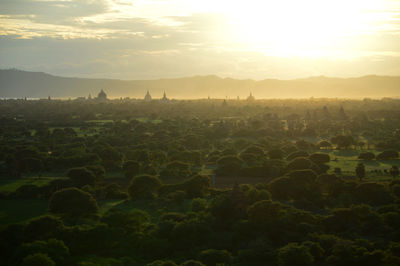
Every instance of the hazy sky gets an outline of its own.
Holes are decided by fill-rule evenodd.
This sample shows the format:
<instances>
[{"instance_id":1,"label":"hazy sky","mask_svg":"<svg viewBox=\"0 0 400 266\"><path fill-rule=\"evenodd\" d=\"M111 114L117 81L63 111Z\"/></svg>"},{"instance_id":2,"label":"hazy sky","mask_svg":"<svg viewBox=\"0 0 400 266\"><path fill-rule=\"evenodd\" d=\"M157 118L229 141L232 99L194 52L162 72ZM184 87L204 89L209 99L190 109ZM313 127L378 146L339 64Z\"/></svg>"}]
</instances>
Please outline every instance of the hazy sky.
<instances>
[{"instance_id":1,"label":"hazy sky","mask_svg":"<svg viewBox=\"0 0 400 266\"><path fill-rule=\"evenodd\" d=\"M16 68L67 76L120 78L125 79L147 79L214 74L225 77L263 79L272 78L287 79L320 75L346 77L372 74L385 75L400 75L400 0L276 0L272 1L250 0L133 0L0 0L0 68Z\"/></svg>"}]
</instances>

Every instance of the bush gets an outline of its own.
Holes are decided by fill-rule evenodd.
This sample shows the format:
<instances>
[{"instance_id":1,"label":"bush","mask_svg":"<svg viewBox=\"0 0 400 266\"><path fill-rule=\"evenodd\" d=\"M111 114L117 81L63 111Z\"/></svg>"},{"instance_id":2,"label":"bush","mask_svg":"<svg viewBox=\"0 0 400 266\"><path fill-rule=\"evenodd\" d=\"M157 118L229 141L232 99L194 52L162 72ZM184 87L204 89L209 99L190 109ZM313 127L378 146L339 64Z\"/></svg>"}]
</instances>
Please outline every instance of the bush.
<instances>
[{"instance_id":1,"label":"bush","mask_svg":"<svg viewBox=\"0 0 400 266\"><path fill-rule=\"evenodd\" d=\"M66 188L58 191L54 193L50 199L49 211L53 213L62 213L67 214L73 216L80 216L90 214L94 214L98 212L98 206L96 201L91 194L83 191L77 188Z\"/></svg>"}]
</instances>

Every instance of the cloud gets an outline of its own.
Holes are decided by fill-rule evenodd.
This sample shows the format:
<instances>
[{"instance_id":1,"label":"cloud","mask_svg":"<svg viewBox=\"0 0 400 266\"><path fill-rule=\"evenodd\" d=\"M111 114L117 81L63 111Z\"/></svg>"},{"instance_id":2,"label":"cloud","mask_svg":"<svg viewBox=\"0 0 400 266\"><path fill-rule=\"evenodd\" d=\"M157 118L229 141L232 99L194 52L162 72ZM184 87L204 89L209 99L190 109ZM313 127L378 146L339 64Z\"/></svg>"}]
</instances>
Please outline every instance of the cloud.
<instances>
[{"instance_id":1,"label":"cloud","mask_svg":"<svg viewBox=\"0 0 400 266\"><path fill-rule=\"evenodd\" d=\"M24 15L33 22L51 24L74 24L74 19L81 17L91 16L104 13L109 10L109 5L107 1L103 0L82 0L60 1L49 1L17 0L2 0L0 6L1 4L0 15L9 15L12 17Z\"/></svg>"},{"instance_id":2,"label":"cloud","mask_svg":"<svg viewBox=\"0 0 400 266\"><path fill-rule=\"evenodd\" d=\"M232 27L224 16L219 13L191 13L183 15L163 16L162 9L158 17L140 16L135 11L135 2L120 0L72 0L68 1L32 0L0 0L0 69L13 67L27 70L42 71L60 75L130 79L146 79L214 74L226 77L251 78L260 79L268 77L293 78L315 75L346 76L357 76L367 74L382 74L399 75L400 31L399 13L393 12L392 18L377 24L379 31L357 37L353 46L335 44L333 47L338 55L343 51L356 55L352 60L339 58L280 58L263 54L236 41L231 35ZM268 34L263 26L257 34ZM165 1L151 1L156 3Z\"/></svg>"}]
</instances>

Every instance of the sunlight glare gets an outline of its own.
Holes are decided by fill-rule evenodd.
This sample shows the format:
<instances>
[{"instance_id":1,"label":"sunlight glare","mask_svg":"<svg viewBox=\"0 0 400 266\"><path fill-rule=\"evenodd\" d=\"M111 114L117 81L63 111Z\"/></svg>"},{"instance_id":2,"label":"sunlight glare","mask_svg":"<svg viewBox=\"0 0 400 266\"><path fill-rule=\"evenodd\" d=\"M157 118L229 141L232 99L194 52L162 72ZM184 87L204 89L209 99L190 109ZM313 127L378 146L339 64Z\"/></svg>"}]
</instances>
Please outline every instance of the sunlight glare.
<instances>
[{"instance_id":1,"label":"sunlight glare","mask_svg":"<svg viewBox=\"0 0 400 266\"><path fill-rule=\"evenodd\" d=\"M357 35L366 34L374 27L374 13L369 11L385 10L385 1L324 1L318 0L296 1L283 0L285 1L247 1L243 4L232 4L225 12L230 19L232 37L236 42L267 55L286 57L296 56L301 57L341 56L338 50L356 45Z\"/></svg>"}]
</instances>

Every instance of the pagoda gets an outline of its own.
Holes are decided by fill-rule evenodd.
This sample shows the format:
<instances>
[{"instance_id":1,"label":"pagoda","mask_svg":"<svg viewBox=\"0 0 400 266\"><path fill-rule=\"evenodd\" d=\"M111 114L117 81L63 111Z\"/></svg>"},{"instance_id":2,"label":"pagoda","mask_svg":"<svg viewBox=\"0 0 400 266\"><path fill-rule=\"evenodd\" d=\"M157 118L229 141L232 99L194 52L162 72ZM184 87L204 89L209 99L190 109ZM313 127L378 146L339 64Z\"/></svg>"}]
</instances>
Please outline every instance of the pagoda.
<instances>
[{"instance_id":1,"label":"pagoda","mask_svg":"<svg viewBox=\"0 0 400 266\"><path fill-rule=\"evenodd\" d=\"M152 98L148 90L147 91L147 92L144 98L145 101L151 101L152 99Z\"/></svg>"}]
</instances>

